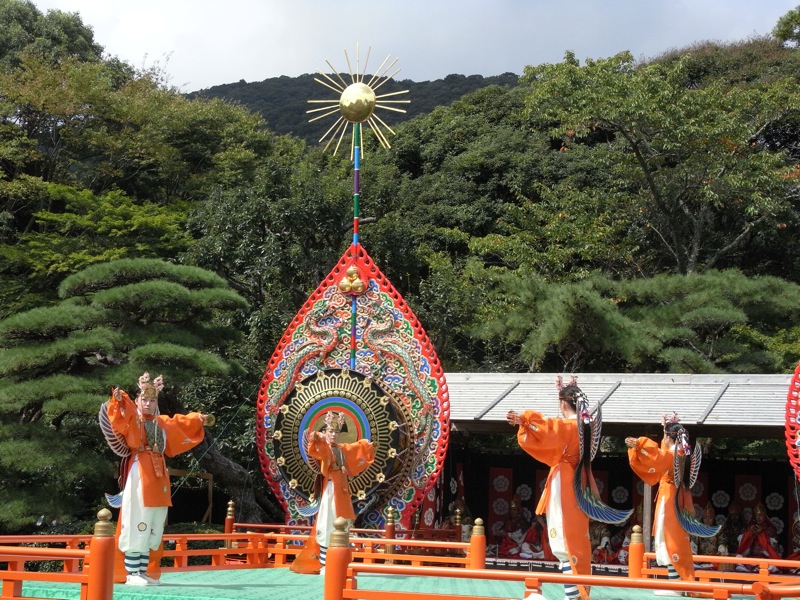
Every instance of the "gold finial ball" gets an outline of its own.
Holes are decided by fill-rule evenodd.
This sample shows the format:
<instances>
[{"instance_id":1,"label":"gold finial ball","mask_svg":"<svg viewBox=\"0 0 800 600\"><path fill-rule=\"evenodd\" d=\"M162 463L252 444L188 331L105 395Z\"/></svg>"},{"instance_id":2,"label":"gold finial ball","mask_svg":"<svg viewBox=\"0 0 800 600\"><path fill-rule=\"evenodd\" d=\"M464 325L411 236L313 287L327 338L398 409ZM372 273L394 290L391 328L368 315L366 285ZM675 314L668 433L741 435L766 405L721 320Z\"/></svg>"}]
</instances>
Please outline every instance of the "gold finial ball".
<instances>
[{"instance_id":1,"label":"gold finial ball","mask_svg":"<svg viewBox=\"0 0 800 600\"><path fill-rule=\"evenodd\" d=\"M354 265L352 265L347 268L346 272L347 278L351 281L355 280L358 276L358 268Z\"/></svg>"},{"instance_id":2,"label":"gold finial ball","mask_svg":"<svg viewBox=\"0 0 800 600\"><path fill-rule=\"evenodd\" d=\"M351 288L353 292L359 294L365 292L365 284L360 278L356 278L351 284Z\"/></svg>"},{"instance_id":3,"label":"gold finial ball","mask_svg":"<svg viewBox=\"0 0 800 600\"><path fill-rule=\"evenodd\" d=\"M350 123L360 123L365 121L373 114L376 104L376 99L375 92L367 85L361 82L350 84L342 93L339 103L340 111L343 117Z\"/></svg>"},{"instance_id":4,"label":"gold finial ball","mask_svg":"<svg viewBox=\"0 0 800 600\"><path fill-rule=\"evenodd\" d=\"M340 281L338 286L340 291L343 293L349 293L351 290L351 282L347 277L343 277Z\"/></svg>"}]
</instances>

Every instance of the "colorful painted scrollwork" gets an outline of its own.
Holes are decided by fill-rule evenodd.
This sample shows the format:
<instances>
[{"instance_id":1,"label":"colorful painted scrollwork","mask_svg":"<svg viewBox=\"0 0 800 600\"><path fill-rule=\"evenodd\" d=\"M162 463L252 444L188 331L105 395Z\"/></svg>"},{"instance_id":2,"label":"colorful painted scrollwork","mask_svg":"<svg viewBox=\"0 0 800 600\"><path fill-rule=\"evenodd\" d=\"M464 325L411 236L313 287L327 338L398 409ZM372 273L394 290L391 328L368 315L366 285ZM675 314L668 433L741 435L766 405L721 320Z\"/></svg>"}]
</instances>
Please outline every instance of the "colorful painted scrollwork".
<instances>
[{"instance_id":1,"label":"colorful painted scrollwork","mask_svg":"<svg viewBox=\"0 0 800 600\"><path fill-rule=\"evenodd\" d=\"M444 373L431 342L415 315L361 246L353 244L311 296L288 327L268 363L258 394L256 431L259 459L269 485L285 508L289 523L303 520L299 508L309 502L313 473L303 457L302 431L328 410L348 409L352 426L370 434L382 459L353 482L354 505L365 526L382 524L386 505L398 510L405 525L441 472L449 435L449 400Z\"/></svg>"}]
</instances>

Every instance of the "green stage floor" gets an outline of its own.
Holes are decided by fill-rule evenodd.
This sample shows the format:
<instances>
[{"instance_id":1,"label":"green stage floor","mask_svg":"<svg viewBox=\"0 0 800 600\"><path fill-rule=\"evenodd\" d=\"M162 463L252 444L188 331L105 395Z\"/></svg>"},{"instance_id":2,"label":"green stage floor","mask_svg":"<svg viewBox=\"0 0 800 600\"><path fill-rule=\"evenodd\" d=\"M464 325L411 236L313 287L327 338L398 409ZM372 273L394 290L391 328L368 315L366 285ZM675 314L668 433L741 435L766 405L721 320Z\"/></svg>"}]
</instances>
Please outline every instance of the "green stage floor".
<instances>
[{"instance_id":1,"label":"green stage floor","mask_svg":"<svg viewBox=\"0 0 800 600\"><path fill-rule=\"evenodd\" d=\"M123 585L114 585L114 600L186 600L323 600L323 577L318 575L302 575L291 572L288 568L262 568L204 571L174 572L163 573L161 586L136 587ZM360 575L359 587L365 589L483 596L507 599L523 599L524 585L520 582L506 582L449 578L423 578L399 576ZM25 582L22 594L27 597L79 600L79 584L56 584L44 582ZM655 597L648 591L593 586L591 593L592 600L641 600ZM563 587L546 583L543 590L547 600L563 600ZM753 598L750 596L733 596L737 599Z\"/></svg>"}]
</instances>

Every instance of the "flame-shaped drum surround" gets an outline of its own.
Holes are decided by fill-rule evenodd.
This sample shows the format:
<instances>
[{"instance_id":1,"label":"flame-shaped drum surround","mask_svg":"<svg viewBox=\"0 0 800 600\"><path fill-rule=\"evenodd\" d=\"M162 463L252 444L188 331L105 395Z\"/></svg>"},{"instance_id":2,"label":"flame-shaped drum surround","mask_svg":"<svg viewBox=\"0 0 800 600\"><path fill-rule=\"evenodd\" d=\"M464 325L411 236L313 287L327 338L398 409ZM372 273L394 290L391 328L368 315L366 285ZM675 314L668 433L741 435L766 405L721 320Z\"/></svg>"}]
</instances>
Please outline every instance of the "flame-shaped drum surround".
<instances>
[{"instance_id":1,"label":"flame-shaped drum surround","mask_svg":"<svg viewBox=\"0 0 800 600\"><path fill-rule=\"evenodd\" d=\"M399 511L403 525L410 526L411 516L438 478L444 462L449 438L449 396L443 370L430 340L413 312L360 245L353 245L311 295L290 324L268 362L257 399L256 440L262 470L277 499L286 510L288 523L306 522L301 509L310 499L308 468L300 451L303 422L301 417L288 417L306 402L305 412L318 410L308 399L296 400L299 390L317 374L349 371L358 373L386 394L389 401L366 404L362 407L363 417L354 411L363 424L410 420L409 427L396 435L408 435L408 439L391 439L397 458L382 462L383 482L357 481L352 485L354 506L364 526L381 526L384 520L386 504ZM365 286L357 295L341 288L342 282L355 275ZM322 395L318 401L335 405L334 396ZM356 326L350 320L355 302ZM378 404L385 415L372 414ZM353 351L356 357L354 369L350 369ZM368 470L373 478L379 478L375 470ZM363 500L357 497L362 491L367 495ZM361 406L351 398L352 406ZM370 436L376 433L370 424Z\"/></svg>"}]
</instances>

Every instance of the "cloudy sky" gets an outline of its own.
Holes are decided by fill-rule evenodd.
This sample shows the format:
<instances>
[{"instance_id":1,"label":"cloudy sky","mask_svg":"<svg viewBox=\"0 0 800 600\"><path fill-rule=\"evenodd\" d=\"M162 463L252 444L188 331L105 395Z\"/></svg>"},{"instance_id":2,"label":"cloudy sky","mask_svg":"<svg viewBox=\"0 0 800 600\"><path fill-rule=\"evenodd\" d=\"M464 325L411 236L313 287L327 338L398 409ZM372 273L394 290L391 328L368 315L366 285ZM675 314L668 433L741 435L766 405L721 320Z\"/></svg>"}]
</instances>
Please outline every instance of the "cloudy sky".
<instances>
[{"instance_id":1,"label":"cloudy sky","mask_svg":"<svg viewBox=\"0 0 800 600\"><path fill-rule=\"evenodd\" d=\"M348 72L346 50L353 70L358 48L361 71L369 48L369 71L377 69L387 56L398 60L396 78L423 81L439 79L451 74L492 76L507 72L521 74L526 65L560 62L568 49L580 60L608 57L627 49L637 58L647 58L700 41L732 42L769 34L779 18L800 4L798 0L324 0L32 0L43 13L50 9L79 13L84 23L94 28L95 39L108 52L138 67L164 66L171 84L186 92L241 80L251 82L284 75L291 76L328 70L326 59L339 71Z\"/></svg>"}]
</instances>

